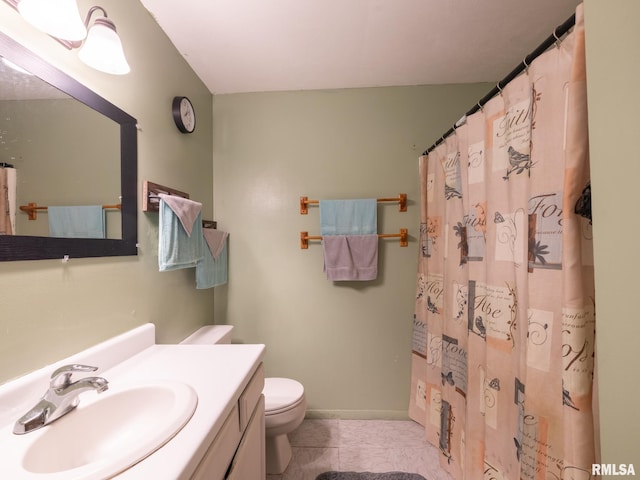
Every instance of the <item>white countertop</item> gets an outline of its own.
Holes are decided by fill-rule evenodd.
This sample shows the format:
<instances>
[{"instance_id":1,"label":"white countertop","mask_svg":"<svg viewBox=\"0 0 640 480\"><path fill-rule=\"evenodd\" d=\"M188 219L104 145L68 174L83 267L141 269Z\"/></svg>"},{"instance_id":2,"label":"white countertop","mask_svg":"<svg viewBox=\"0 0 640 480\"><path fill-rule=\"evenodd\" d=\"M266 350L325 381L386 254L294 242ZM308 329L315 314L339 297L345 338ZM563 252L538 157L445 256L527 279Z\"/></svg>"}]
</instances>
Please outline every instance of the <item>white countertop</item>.
<instances>
[{"instance_id":1,"label":"white countertop","mask_svg":"<svg viewBox=\"0 0 640 480\"><path fill-rule=\"evenodd\" d=\"M119 475L117 479L187 479L192 475L200 460L215 437L263 357L265 345L156 345L103 374L108 379L110 373L120 381L143 380L177 380L191 385L198 393L198 404L192 418L174 438L146 459ZM158 366L163 371L158 373Z\"/></svg>"},{"instance_id":2,"label":"white countertop","mask_svg":"<svg viewBox=\"0 0 640 480\"><path fill-rule=\"evenodd\" d=\"M192 418L171 440L151 455L116 477L120 480L151 478L173 480L190 478L202 457L240 396L244 387L263 358L265 350L265 345L159 345L148 341L156 335L153 326L149 324L14 381L0 386L0 435L9 435L16 419L37 402L48 387L48 377L55 368L68 363L85 363L103 367L95 374L105 377L112 387L139 382L167 380L183 382L194 388L198 396L198 402ZM0 478L4 478L2 464L0 463ZM37 475L39 479L46 480L48 475ZM92 391L82 395L95 395Z\"/></svg>"}]
</instances>

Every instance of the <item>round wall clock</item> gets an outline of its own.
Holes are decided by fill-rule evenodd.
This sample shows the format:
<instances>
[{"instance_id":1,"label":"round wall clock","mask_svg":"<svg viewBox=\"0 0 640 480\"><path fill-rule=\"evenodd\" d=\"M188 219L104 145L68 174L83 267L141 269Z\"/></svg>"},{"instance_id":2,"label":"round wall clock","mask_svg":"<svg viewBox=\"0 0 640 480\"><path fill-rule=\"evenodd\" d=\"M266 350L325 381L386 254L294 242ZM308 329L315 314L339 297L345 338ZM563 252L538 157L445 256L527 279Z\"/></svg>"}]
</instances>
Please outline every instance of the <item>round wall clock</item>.
<instances>
[{"instance_id":1,"label":"round wall clock","mask_svg":"<svg viewBox=\"0 0 640 480\"><path fill-rule=\"evenodd\" d=\"M192 104L188 98L183 96L177 96L173 98L172 107L172 113L175 124L181 133L191 133L195 130L196 122L195 111Z\"/></svg>"}]
</instances>

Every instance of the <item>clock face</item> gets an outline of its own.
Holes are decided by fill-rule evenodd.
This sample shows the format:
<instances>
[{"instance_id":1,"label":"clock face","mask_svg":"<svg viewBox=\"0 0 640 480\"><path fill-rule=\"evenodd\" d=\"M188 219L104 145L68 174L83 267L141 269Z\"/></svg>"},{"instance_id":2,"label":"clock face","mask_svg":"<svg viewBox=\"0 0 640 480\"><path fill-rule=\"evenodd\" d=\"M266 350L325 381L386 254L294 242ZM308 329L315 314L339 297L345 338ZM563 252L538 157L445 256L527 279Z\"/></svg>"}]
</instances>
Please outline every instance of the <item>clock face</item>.
<instances>
[{"instance_id":1,"label":"clock face","mask_svg":"<svg viewBox=\"0 0 640 480\"><path fill-rule=\"evenodd\" d=\"M177 127L183 133L192 133L195 129L196 120L193 106L187 97L175 97L173 101L172 112L173 110L173 117Z\"/></svg>"}]
</instances>

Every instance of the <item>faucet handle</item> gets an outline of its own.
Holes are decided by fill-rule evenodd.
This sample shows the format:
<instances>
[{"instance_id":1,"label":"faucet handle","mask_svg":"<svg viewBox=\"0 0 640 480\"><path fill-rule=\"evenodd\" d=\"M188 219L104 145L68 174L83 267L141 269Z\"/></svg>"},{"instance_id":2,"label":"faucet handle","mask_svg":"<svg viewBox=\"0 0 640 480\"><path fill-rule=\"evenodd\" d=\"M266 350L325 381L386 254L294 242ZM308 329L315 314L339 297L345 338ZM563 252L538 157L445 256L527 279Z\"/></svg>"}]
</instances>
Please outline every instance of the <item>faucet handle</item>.
<instances>
[{"instance_id":1,"label":"faucet handle","mask_svg":"<svg viewBox=\"0 0 640 480\"><path fill-rule=\"evenodd\" d=\"M71 365L66 365L59 368L54 371L51 376L50 384L52 388L59 388L64 387L70 384L70 380L71 376L74 372L91 372L96 371L98 367L80 364L69 364Z\"/></svg>"}]
</instances>

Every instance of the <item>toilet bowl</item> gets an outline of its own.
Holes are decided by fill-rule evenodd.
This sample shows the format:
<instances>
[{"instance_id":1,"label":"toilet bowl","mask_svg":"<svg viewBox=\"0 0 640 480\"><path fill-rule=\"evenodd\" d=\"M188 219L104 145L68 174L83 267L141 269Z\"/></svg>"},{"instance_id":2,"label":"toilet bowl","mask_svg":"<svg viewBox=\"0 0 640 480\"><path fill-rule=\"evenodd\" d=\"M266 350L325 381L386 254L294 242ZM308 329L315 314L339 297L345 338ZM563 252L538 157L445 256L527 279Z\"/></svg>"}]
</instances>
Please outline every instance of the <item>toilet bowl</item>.
<instances>
[{"instance_id":1,"label":"toilet bowl","mask_svg":"<svg viewBox=\"0 0 640 480\"><path fill-rule=\"evenodd\" d=\"M266 459L266 470L268 474L279 474L284 472L292 457L292 451L288 437L288 434L298 427L304 419L306 408L306 401L303 385L293 379L275 377L277 378L265 378L263 393L265 400Z\"/></svg>"},{"instance_id":2,"label":"toilet bowl","mask_svg":"<svg viewBox=\"0 0 640 480\"><path fill-rule=\"evenodd\" d=\"M265 398L265 426L266 474L280 474L284 472L292 457L292 449L287 435L300 425L304 419L306 408L306 401L303 385L292 379L276 377L277 378L265 378L265 384L262 392ZM233 327L228 325L203 326L180 343L185 344L210 344L231 343L231 338Z\"/></svg>"}]
</instances>

